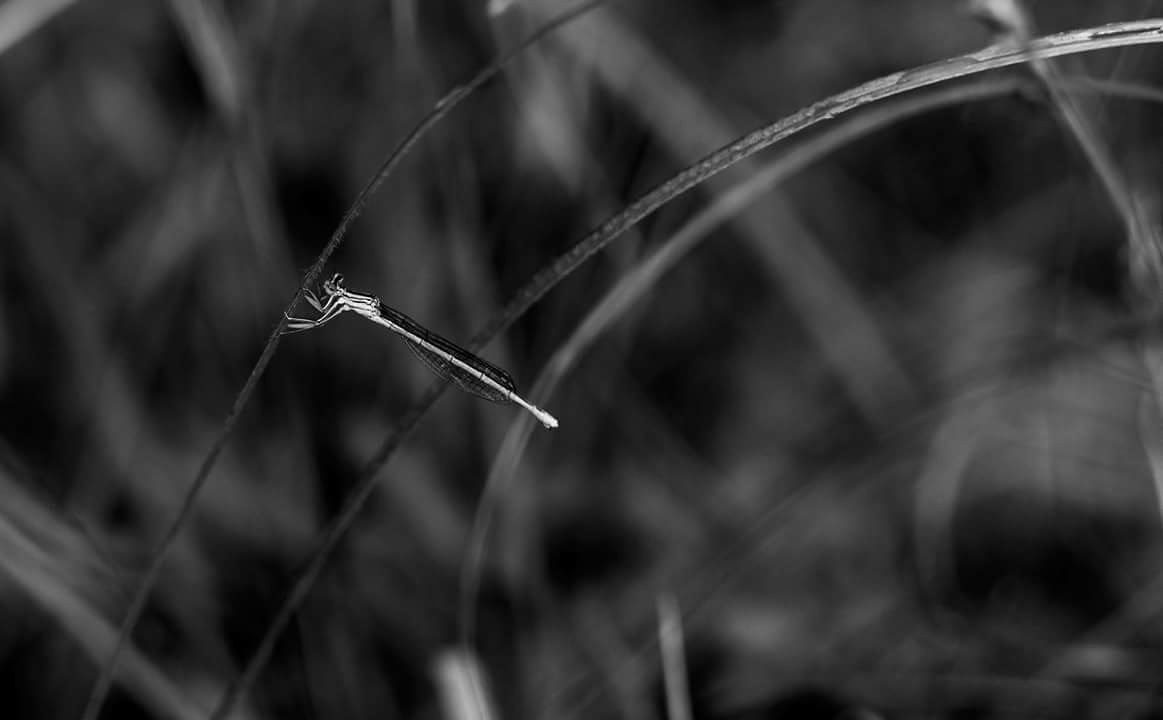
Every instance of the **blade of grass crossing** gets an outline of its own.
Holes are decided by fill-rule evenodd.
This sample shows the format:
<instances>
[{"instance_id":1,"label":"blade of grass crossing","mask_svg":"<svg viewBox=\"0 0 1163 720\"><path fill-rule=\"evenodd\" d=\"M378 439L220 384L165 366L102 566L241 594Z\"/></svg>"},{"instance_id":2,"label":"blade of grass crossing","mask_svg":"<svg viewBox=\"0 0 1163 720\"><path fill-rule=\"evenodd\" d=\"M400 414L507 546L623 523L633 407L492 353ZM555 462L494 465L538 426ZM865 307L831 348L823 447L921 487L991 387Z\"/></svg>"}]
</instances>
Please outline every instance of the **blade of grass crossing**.
<instances>
[{"instance_id":1,"label":"blade of grass crossing","mask_svg":"<svg viewBox=\"0 0 1163 720\"><path fill-rule=\"evenodd\" d=\"M1027 57L1020 48L993 46L980 51L883 77L813 104L789 116L753 132L687 167L612 217L539 272L514 297L468 344L468 350L475 352L518 319L546 293L596 253L660 207L728 167L780 141L810 127L879 100L933 85L1019 64ZM212 720L227 718L235 702L256 679L279 636L310 589L336 546L374 489L379 474L399 446L448 386L443 380L428 389L394 427L374 455L300 576L240 677L212 715ZM1044 56L1057 56L1144 44L1163 43L1163 18L1113 24L1058 34L1035 40L1032 44Z\"/></svg>"},{"instance_id":2,"label":"blade of grass crossing","mask_svg":"<svg viewBox=\"0 0 1163 720\"><path fill-rule=\"evenodd\" d=\"M231 407L219 432L199 467L173 521L159 541L148 566L137 587L122 622L113 652L102 667L81 720L96 720L107 696L120 658L144 610L151 591L176 540L192 513L198 497L253 393L273 357L286 324L286 318L304 296L306 289L315 285L327 262L347 236L348 231L373 195L423 137L475 90L494 78L527 47L576 17L602 4L602 0L591 0L562 13L559 18L541 27L515 49L477 74L467 83L452 90L444 96L382 163L373 177L360 192L323 249L306 273L269 336L259 357Z\"/></svg>"}]
</instances>

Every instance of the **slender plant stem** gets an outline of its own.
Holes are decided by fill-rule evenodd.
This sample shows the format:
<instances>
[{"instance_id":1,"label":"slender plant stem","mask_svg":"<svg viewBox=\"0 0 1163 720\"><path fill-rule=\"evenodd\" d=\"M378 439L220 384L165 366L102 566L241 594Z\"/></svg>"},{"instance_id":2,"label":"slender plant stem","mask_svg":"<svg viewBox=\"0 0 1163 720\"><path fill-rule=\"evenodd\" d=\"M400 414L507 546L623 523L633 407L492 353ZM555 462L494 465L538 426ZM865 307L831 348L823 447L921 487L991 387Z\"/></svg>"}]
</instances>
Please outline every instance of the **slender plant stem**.
<instances>
[{"instance_id":1,"label":"slender plant stem","mask_svg":"<svg viewBox=\"0 0 1163 720\"><path fill-rule=\"evenodd\" d=\"M198 497L235 428L239 418L273 357L286 324L286 317L304 296L305 289L314 285L329 259L345 239L351 226L361 213L372 196L422 138L470 94L495 77L527 48L548 34L586 12L602 4L604 0L590 0L571 8L540 28L498 61L482 70L469 81L446 94L382 163L373 177L360 192L323 249L307 271L276 325L272 330L257 361L239 393L185 495L175 517L162 536L136 589L120 628L114 650L102 667L86 705L82 720L96 720L110 689L120 659L144 610L153 587L176 540L193 512Z\"/></svg>"},{"instance_id":2,"label":"slender plant stem","mask_svg":"<svg viewBox=\"0 0 1163 720\"><path fill-rule=\"evenodd\" d=\"M77 0L17 0L0 5L0 55L34 33L57 15L71 6Z\"/></svg>"},{"instance_id":3,"label":"slender plant stem","mask_svg":"<svg viewBox=\"0 0 1163 720\"><path fill-rule=\"evenodd\" d=\"M980 51L889 75L820 101L778 121L755 131L697 161L632 203L588 235L550 265L538 272L501 312L496 315L473 339L469 349L477 349L508 327L551 289L595 253L663 205L727 168L784 139L810 127L874 102L932 85L1014 65L1026 61L1026 50L1008 45L995 45ZM1033 40L1028 47L1042 57L1054 57L1119 47L1163 42L1163 18L1113 24L1057 34Z\"/></svg>"},{"instance_id":4,"label":"slender plant stem","mask_svg":"<svg viewBox=\"0 0 1163 720\"><path fill-rule=\"evenodd\" d=\"M1163 304L1159 296L1163 283L1163 254L1157 225L1153 226L1133 181L1119 164L1114 149L1101 135L1096 120L1066 87L1060 72L1053 62L1031 50L1030 65L1051 99L1057 118L1080 148L1108 196L1126 230L1128 273L1136 304L1143 306L1140 311L1147 315L1155 313ZM1163 444L1159 436L1161 412L1163 408L1163 356L1157 343L1144 338L1138 345L1142 363L1150 383L1140 403L1138 422L1140 440L1154 486L1157 514L1163 517ZM1039 670L1038 677L1044 677L1060 669L1069 657L1058 657ZM1123 620L1141 610L1135 600L1143 597L1141 592L1115 618ZM1148 597L1157 602L1157 582L1147 585ZM1120 628L1120 623L1103 622L1103 629Z\"/></svg>"},{"instance_id":5,"label":"slender plant stem","mask_svg":"<svg viewBox=\"0 0 1163 720\"><path fill-rule=\"evenodd\" d=\"M653 253L616 282L579 324L571 336L554 352L529 393L546 401L585 351L638 300L715 229L767 191L824 156L903 119L946 106L994 98L1026 89L1035 90L1034 81L1016 77L987 79L975 84L953 86L870 110L788 149L775 161L722 192L709 207L699 212ZM531 423L525 418L511 426L496 456L510 459L507 463L495 462L485 483L467 545L469 549L462 566L459 591L458 636L462 647L472 647L476 633L475 602L492 520L508 487L502 481L511 477L531 435ZM1061 81L1073 91L1102 94L1163 104L1163 91L1151 87L1084 77L1066 77Z\"/></svg>"},{"instance_id":6,"label":"slender plant stem","mask_svg":"<svg viewBox=\"0 0 1163 720\"><path fill-rule=\"evenodd\" d=\"M666 720L691 720L692 716L682 621L682 612L678 600L671 593L664 593L657 596L656 605L658 620L658 637L667 709Z\"/></svg>"},{"instance_id":7,"label":"slender plant stem","mask_svg":"<svg viewBox=\"0 0 1163 720\"><path fill-rule=\"evenodd\" d=\"M1163 284L1163 252L1143 205L1137 199L1136 191L1131 180L1118 164L1114 150L1101 136L1096 119L1077 100L1076 96L1065 85L1063 76L1052 60L1030 47L1030 17L1020 0L1011 0L1015 21L1009 29L1011 38L1022 46L1027 53L1029 66L1046 91L1057 118L1082 151L1124 225L1127 233L1130 278L1138 295L1136 300L1150 304L1153 310L1160 305L1159 291Z\"/></svg>"},{"instance_id":8,"label":"slender plant stem","mask_svg":"<svg viewBox=\"0 0 1163 720\"><path fill-rule=\"evenodd\" d=\"M618 280L578 325L574 333L554 352L529 393L546 401L569 370L595 341L702 240L708 238L711 232L764 193L821 158L907 117L955 104L991 99L1024 89L1035 90L1034 81L1012 76L988 79L972 85L957 85L871 109L789 148L779 158L745 180L732 185L709 206L694 216L657 250ZM515 465L495 466L489 474L468 542L469 554L463 564L460 585L459 644L470 648L475 638L475 603L491 520L505 491L501 481L512 476ZM1066 76L1061 81L1072 92L1096 93L1126 99L1163 104L1163 90L1147 86L1088 77ZM527 417L511 426L496 455L507 458L520 457L528 440L532 424ZM647 662L643 652L634 654L635 661ZM974 388L974 392L988 392L985 388Z\"/></svg>"},{"instance_id":9,"label":"slender plant stem","mask_svg":"<svg viewBox=\"0 0 1163 720\"><path fill-rule=\"evenodd\" d=\"M879 107L842 122L790 148L775 161L725 190L644 260L620 278L591 309L566 341L555 350L534 384L531 395L548 397L589 346L703 239L769 189L828 154L897 121L939 107L997 97L1031 84L1018 78L1002 78L970 86L958 85ZM476 642L476 602L492 521L507 490L504 481L513 475L516 463L531 436L531 423L521 421L511 426L496 456L511 459L508 463L494 463L479 499L462 566L459 584L458 631L459 643L467 648Z\"/></svg>"},{"instance_id":10,"label":"slender plant stem","mask_svg":"<svg viewBox=\"0 0 1163 720\"><path fill-rule=\"evenodd\" d=\"M469 349L476 351L518 319L546 293L596 253L654 211L714 175L752 155L800 131L874 102L924 87L1018 64L1026 59L1025 49L994 45L981 51L883 77L816 103L744 137L694 163L623 209L538 273L514 297L469 343ZM227 719L239 697L257 679L277 640L320 575L340 539L345 534L374 489L379 475L394 453L448 386L442 381L430 386L393 428L366 465L357 482L267 630L238 681L232 685L212 715L212 720ZM1163 42L1163 18L1113 24L1052 35L1032 41L1029 46L1045 58L1107 49Z\"/></svg>"},{"instance_id":11,"label":"slender plant stem","mask_svg":"<svg viewBox=\"0 0 1163 720\"><path fill-rule=\"evenodd\" d=\"M1052 61L1031 52L1030 65L1051 99L1056 116L1080 148L1099 180L1125 227L1127 238L1128 273L1136 304L1145 305L1145 315L1154 312L1161 306L1159 295L1163 285L1163 253L1157 231L1147 214L1145 205L1137 200L1138 190L1130 176L1118 163L1114 149L1101 135L1097 121L1065 86L1059 70ZM1158 435L1158 417L1163 407L1161 363L1163 358L1156 343L1144 341L1140 348L1144 367L1152 382L1152 389L1144 397L1152 402L1143 405L1139 419L1140 435L1155 489L1157 512L1163 518L1163 451ZM1154 418L1146 409L1154 405Z\"/></svg>"}]
</instances>

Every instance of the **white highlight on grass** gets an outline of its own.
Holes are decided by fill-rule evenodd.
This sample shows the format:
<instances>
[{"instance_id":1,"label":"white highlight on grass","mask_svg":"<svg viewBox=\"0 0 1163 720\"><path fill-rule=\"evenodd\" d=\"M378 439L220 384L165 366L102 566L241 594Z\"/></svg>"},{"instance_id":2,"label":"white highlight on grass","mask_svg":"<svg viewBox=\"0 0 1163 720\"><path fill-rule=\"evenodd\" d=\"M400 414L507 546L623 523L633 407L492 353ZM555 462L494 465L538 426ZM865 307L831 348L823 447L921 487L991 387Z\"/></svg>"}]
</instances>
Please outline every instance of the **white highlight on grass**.
<instances>
[{"instance_id":1,"label":"white highlight on grass","mask_svg":"<svg viewBox=\"0 0 1163 720\"><path fill-rule=\"evenodd\" d=\"M487 7L488 14L492 16L496 16L504 13L517 4L517 0L489 0Z\"/></svg>"},{"instance_id":2,"label":"white highlight on grass","mask_svg":"<svg viewBox=\"0 0 1163 720\"><path fill-rule=\"evenodd\" d=\"M432 669L433 679L444 716L447 720L492 720L497 717L494 702L485 685L485 679L476 655L463 649L450 649L442 652L435 659Z\"/></svg>"},{"instance_id":3,"label":"white highlight on grass","mask_svg":"<svg viewBox=\"0 0 1163 720\"><path fill-rule=\"evenodd\" d=\"M11 0L0 5L0 53L3 53L33 33L56 15L74 3L76 0Z\"/></svg>"},{"instance_id":4,"label":"white highlight on grass","mask_svg":"<svg viewBox=\"0 0 1163 720\"><path fill-rule=\"evenodd\" d=\"M656 602L658 619L659 644L667 706L667 720L691 720L690 696L688 683L681 611L673 595L665 593L659 595Z\"/></svg>"}]
</instances>

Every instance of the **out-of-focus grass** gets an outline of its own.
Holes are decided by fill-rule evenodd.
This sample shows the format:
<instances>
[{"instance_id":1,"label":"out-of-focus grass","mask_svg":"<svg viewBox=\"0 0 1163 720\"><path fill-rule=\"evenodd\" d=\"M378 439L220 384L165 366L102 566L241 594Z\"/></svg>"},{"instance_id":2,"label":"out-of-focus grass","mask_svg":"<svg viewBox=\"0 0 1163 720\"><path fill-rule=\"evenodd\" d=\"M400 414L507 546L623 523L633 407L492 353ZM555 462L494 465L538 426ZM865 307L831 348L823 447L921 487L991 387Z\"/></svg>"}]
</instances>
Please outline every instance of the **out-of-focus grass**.
<instances>
[{"instance_id":1,"label":"out-of-focus grass","mask_svg":"<svg viewBox=\"0 0 1163 720\"><path fill-rule=\"evenodd\" d=\"M563 428L531 436L482 556L474 651L501 717L663 717L665 705L656 637L659 594L681 607L693 717L724 717L826 701L877 708L892 717L1003 713L1017 706L1064 718L1147 711L1160 647L1153 624L1159 517L1142 434L1158 424L1135 345L1155 336L1129 322L1122 232L1087 165L1040 99L1007 96L899 122L788 181L683 261L575 366L551 402ZM484 3L174 3L75 4L0 54L0 253L0 427L5 478L1 656L6 717L76 718L94 670L77 652L100 647L295 281L382 156L439 96L537 25L549 10L531 3L488 17ZM617 2L533 52L439 127L374 200L331 266L450 338L466 338L545 262L648 187L717 145L851 84L984 45L988 34L952 4ZM208 705L248 657L321 528L397 416L428 382L427 371L390 337L347 318L284 342L155 590L122 691L109 702L106 717L134 717ZM247 703L251 717L432 717L441 712L442 659L458 655L459 578L479 494L515 410L449 393L396 455L376 496L306 604ZM610 285L709 200L703 192L671 204L624 243L565 282L486 352L527 386ZM1145 186L1158 188L1159 107L1102 95L1100 133ZM1128 3L1035 5L1038 27L1051 30L1156 14L1160 8ZM1157 85L1155 48L1075 58L1067 70ZM858 329L885 351L843 355Z\"/></svg>"}]
</instances>

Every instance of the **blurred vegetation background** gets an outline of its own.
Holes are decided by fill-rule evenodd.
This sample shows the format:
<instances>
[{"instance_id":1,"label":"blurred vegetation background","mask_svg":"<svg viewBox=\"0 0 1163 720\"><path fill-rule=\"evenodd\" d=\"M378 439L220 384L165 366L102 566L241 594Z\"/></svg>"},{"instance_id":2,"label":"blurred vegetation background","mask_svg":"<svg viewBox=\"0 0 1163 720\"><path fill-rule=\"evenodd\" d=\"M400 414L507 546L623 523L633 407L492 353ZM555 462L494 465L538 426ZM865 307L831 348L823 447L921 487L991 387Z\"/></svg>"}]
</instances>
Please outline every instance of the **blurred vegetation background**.
<instances>
[{"instance_id":1,"label":"blurred vegetation background","mask_svg":"<svg viewBox=\"0 0 1163 720\"><path fill-rule=\"evenodd\" d=\"M453 680L475 662L497 718L665 718L656 602L671 597L681 613L694 718L1160 717L1160 497L1151 463L1163 445L1163 422L1138 347L1155 341L1128 299L1123 230L1086 161L1037 93L1006 92L899 121L821 159L736 213L597 337L551 395L529 398L560 418L560 430L536 430L519 458L498 455L519 410L448 392L381 471L378 490L278 646L241 715L256 718L452 718ZM296 283L382 159L440 98L568 6L561 1L361 0L44 2L7 0L0 16L0 358L0 716L77 719L138 580ZM442 122L379 191L328 268L448 337L465 341L543 266L633 199L711 150L809 103L872 78L989 45L990 31L955 3L924 0L616 0L547 37ZM126 684L110 697L103 718L196 717L238 672L368 458L432 378L394 336L347 316L321 329L284 339L166 566L137 632ZM825 125L670 204L568 278L481 354L512 371L524 391L606 292L727 186L830 127ZM1163 189L1160 105L1106 94L1082 97L1122 169L1148 199ZM1031 3L1041 33L1161 14L1159 0ZM1150 46L1063 59L1063 73L1158 88L1161 51ZM487 545L475 546L471 530L486 478L500 459L509 461ZM466 557L480 577L475 638L464 648L457 621Z\"/></svg>"}]
</instances>

